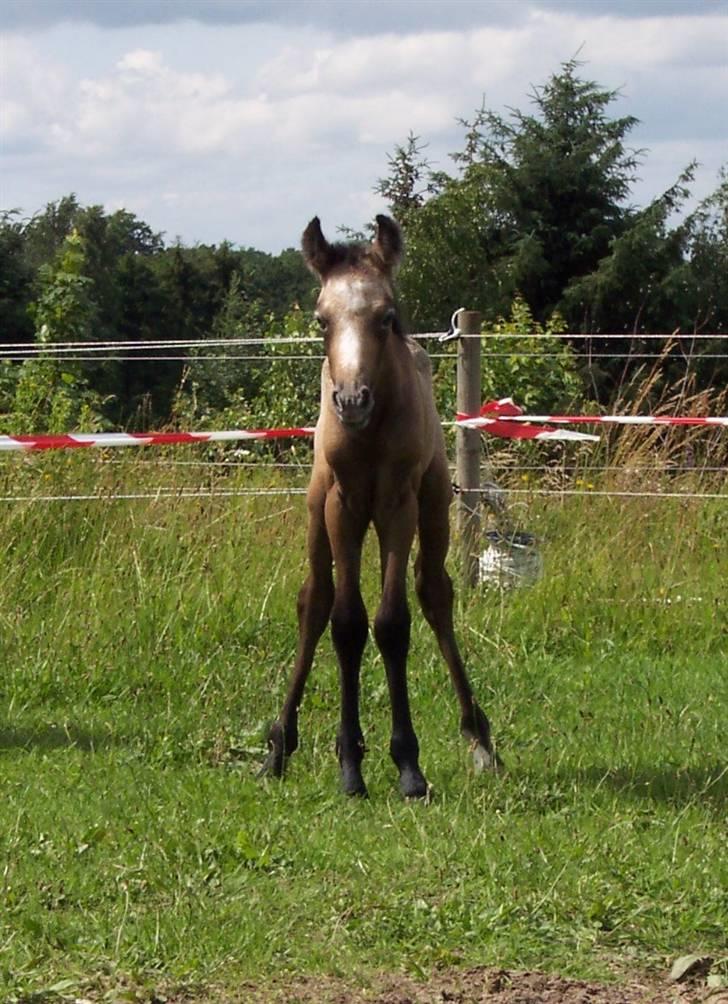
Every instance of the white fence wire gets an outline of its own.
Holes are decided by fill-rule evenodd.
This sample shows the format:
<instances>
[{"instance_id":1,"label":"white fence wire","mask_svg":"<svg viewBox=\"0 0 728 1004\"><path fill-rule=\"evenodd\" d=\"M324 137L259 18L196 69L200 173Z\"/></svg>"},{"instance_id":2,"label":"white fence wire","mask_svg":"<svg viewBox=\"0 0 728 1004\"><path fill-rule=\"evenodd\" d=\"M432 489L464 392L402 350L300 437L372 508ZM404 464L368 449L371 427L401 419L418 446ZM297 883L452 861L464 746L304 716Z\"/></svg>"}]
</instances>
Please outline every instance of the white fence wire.
<instances>
[{"instance_id":1,"label":"white fence wire","mask_svg":"<svg viewBox=\"0 0 728 1004\"><path fill-rule=\"evenodd\" d=\"M322 337L298 334L289 336L127 341L112 340L95 342L69 341L51 343L21 342L0 344L0 361L17 362L34 359L51 359L70 362L183 362L187 364L236 361L252 363L322 362L323 353L277 352L278 348L322 345ZM609 359L682 361L689 365L695 361L728 359L728 352L695 353L696 342L728 342L728 335L713 332L675 333L664 334L634 332L585 334L578 333L500 332L477 334L459 334L461 338L481 338L485 345L518 339L578 341L598 348L571 352L572 358L592 360ZM21 495L0 495L0 502L17 503L89 501L168 500L304 495L305 487L250 488L194 487L185 488L161 486L142 491ZM505 473L537 472L545 476L584 473L658 473L664 475L689 473L699 478L726 474L728 466L660 463L652 465L576 464L520 464L488 459L488 469ZM687 491L630 491L613 489L529 487L504 488L507 494L564 498L572 496L667 499L728 499L728 493ZM160 457L140 463L148 467L246 468L309 471L305 464L266 460L172 460ZM524 351L519 346L509 351L486 351L486 358L564 358L559 352ZM617 352L604 349L603 342L631 342L635 349ZM442 342L445 332L427 332L411 335L415 339ZM664 342L662 351L646 352L640 342ZM432 359L455 358L453 350L428 353ZM254 352L209 352L209 349L258 349ZM117 465L124 462L101 459L96 463Z\"/></svg>"},{"instance_id":2,"label":"white fence wire","mask_svg":"<svg viewBox=\"0 0 728 1004\"><path fill-rule=\"evenodd\" d=\"M233 338L120 340L6 343L0 346L0 360L23 361L34 358L61 359L71 362L118 362L125 361L201 363L219 361L271 362L281 359L298 362L321 361L323 354L277 353L279 348L322 345L322 336L302 334L282 336L248 336ZM695 352L695 342L725 341L728 346L728 335L712 332L682 333L677 331L670 333L613 332L585 334L573 332L541 333L497 332L478 334L459 334L460 338L470 339L479 338L486 344L526 339L587 343L588 348L572 349L571 356L577 359L626 359L635 360L658 359L668 356L676 360L678 351L685 360L715 360L728 358L728 353ZM561 358L559 353L530 352L519 349L509 352L487 352L490 358L507 358L517 354L520 358ZM444 332L422 332L411 335L414 339L442 341L448 334ZM604 342L632 342L632 348L616 352L605 349ZM644 341L665 343L662 351L648 352L638 344ZM452 358L453 351L429 352L432 359ZM238 350L271 349L273 354ZM210 353L211 349L225 348L238 351Z\"/></svg>"},{"instance_id":3,"label":"white fence wire","mask_svg":"<svg viewBox=\"0 0 728 1004\"><path fill-rule=\"evenodd\" d=\"M276 346L292 344L322 344L323 336L295 334L287 336L246 336L237 338L173 339L169 340L155 339L142 340L68 341L47 343L29 342L6 343L0 346L0 357L11 355L17 351L30 355L83 349L93 353L117 349L132 351L167 348L190 348L195 349L225 346ZM480 334L459 334L460 338L479 338L484 341L521 339L521 338L600 341L621 340L684 341L728 340L728 335L719 333L683 333L676 331L671 333L608 332L587 334L575 332L550 333L534 332L488 332ZM412 333L411 338L425 340L432 339L441 340L447 336L447 332Z\"/></svg>"},{"instance_id":4,"label":"white fence wire","mask_svg":"<svg viewBox=\"0 0 728 1004\"><path fill-rule=\"evenodd\" d=\"M0 502L28 503L86 501L110 502L134 500L175 501L187 499L286 496L306 496L307 488L298 487L235 489L160 487L145 492L109 493L91 493L0 496ZM503 488L504 494L562 498L575 496L588 497L633 498L668 500L681 499L721 500L728 501L728 493L600 490L562 489L529 488ZM492 495L492 489L480 489L482 495Z\"/></svg>"}]
</instances>

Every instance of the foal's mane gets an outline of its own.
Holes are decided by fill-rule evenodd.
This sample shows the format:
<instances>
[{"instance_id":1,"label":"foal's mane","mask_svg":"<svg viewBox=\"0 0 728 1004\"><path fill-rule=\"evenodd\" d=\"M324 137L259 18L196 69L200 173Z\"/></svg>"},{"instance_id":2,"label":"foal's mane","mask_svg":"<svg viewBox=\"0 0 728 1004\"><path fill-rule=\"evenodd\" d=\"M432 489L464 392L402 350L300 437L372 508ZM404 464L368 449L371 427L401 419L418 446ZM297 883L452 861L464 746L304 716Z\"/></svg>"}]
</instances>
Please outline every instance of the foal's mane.
<instances>
[{"instance_id":1,"label":"foal's mane","mask_svg":"<svg viewBox=\"0 0 728 1004\"><path fill-rule=\"evenodd\" d=\"M364 242L336 242L328 244L327 253L329 270L344 268L350 268L355 269L361 265L369 263L374 264L374 260L371 254L371 248L369 244Z\"/></svg>"}]
</instances>

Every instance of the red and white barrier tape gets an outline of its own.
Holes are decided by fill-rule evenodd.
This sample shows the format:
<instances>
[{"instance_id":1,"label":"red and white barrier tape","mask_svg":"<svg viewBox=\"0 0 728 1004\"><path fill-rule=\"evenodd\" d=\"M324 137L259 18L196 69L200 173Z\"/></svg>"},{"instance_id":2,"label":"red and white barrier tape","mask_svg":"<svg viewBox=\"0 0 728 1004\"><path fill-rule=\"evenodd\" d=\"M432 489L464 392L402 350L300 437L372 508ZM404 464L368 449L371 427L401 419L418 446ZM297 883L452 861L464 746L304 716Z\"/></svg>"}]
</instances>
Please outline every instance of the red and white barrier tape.
<instances>
[{"instance_id":1,"label":"red and white barrier tape","mask_svg":"<svg viewBox=\"0 0 728 1004\"><path fill-rule=\"evenodd\" d=\"M562 429L555 429L536 424L521 425L512 420L523 417L523 409L513 403L512 398L506 398L484 404L477 415L469 415L458 413L456 425L466 428L477 429L502 438L550 440L588 441L599 442L599 436ZM530 415L525 418L530 421Z\"/></svg>"},{"instance_id":2,"label":"red and white barrier tape","mask_svg":"<svg viewBox=\"0 0 728 1004\"><path fill-rule=\"evenodd\" d=\"M262 430L229 430L213 432L161 433L118 433L0 436L0 452L17 451L25 452L69 448L140 446L269 439L311 436L315 430L311 427ZM507 421L472 416L459 420L454 424L467 427L480 428L491 434L507 438L585 441L598 441L598 436L562 429L551 429L530 425L520 426Z\"/></svg>"},{"instance_id":3,"label":"red and white barrier tape","mask_svg":"<svg viewBox=\"0 0 728 1004\"><path fill-rule=\"evenodd\" d=\"M728 417L699 417L591 415L566 416L560 415L528 415L508 397L484 404L477 415L458 414L455 424L465 428L480 429L498 437L520 439L585 441L598 441L598 436L566 429L554 428L535 423L570 424L602 424L728 427ZM0 451L27 451L71 448L137 446L309 437L314 433L314 427L295 427L259 430L232 430L205 432L141 433L112 433L49 435L0 435Z\"/></svg>"},{"instance_id":4,"label":"red and white barrier tape","mask_svg":"<svg viewBox=\"0 0 728 1004\"><path fill-rule=\"evenodd\" d=\"M297 427L262 430L235 430L204 432L146 433L109 433L53 435L20 435L14 436L0 435L0 451L20 450L25 451L67 448L108 447L158 445L286 438L310 436L314 433L313 427Z\"/></svg>"},{"instance_id":5,"label":"red and white barrier tape","mask_svg":"<svg viewBox=\"0 0 728 1004\"><path fill-rule=\"evenodd\" d=\"M554 429L532 423L549 423L558 425L575 424L604 424L670 426L709 426L728 427L728 416L714 417L590 415L567 416L563 415L528 415L508 397L484 404L477 415L458 414L456 424L468 428L479 429L500 437L524 439L562 439L598 441L598 436L559 429Z\"/></svg>"}]
</instances>

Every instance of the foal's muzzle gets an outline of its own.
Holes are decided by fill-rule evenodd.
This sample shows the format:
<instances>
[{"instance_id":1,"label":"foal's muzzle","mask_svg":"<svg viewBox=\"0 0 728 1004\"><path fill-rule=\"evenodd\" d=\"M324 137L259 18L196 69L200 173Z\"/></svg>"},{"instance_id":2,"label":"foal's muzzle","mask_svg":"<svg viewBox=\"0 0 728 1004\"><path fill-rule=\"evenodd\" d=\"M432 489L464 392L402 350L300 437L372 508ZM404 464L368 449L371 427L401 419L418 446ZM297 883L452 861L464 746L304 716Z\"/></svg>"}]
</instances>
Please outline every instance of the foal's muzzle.
<instances>
[{"instance_id":1,"label":"foal's muzzle","mask_svg":"<svg viewBox=\"0 0 728 1004\"><path fill-rule=\"evenodd\" d=\"M355 429L364 428L368 423L374 407L374 399L370 390L366 385L350 392L340 387L336 388L332 394L332 401L337 416L345 427Z\"/></svg>"}]
</instances>

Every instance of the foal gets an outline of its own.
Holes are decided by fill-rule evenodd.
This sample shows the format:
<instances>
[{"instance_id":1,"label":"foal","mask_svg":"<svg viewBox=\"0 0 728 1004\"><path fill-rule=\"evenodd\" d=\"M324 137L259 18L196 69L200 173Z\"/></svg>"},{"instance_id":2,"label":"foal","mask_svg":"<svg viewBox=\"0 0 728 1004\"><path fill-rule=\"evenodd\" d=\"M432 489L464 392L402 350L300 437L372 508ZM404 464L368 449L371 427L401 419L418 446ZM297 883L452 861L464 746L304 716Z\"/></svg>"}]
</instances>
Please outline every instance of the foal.
<instances>
[{"instance_id":1,"label":"foal","mask_svg":"<svg viewBox=\"0 0 728 1004\"><path fill-rule=\"evenodd\" d=\"M284 705L268 736L269 753L262 772L280 776L298 743L297 713L318 641L329 620L340 670L341 716L337 747L344 793L366 796L361 770L364 742L359 719L359 679L361 659L368 632L367 614L359 588L362 542L370 522L378 535L381 560L382 596L374 621L374 635L385 665L392 710L391 755L399 770L401 792L407 797L424 797L429 789L418 763L419 746L410 715L406 675L411 622L406 593L407 562L416 531L420 539L415 574L417 596L448 666L460 705L462 733L472 744L476 769L497 766L487 719L474 698L455 639L452 620L453 590L444 566L449 540L448 510L452 492L443 434L434 403L429 359L425 351L402 333L393 292L393 277L402 255L402 239L396 222L380 214L372 244L328 244L315 217L301 238L305 262L322 283L315 316L324 333L326 359L322 368L320 413L315 433L313 470L307 496L309 574L298 596L299 641L295 665Z\"/></svg>"}]
</instances>

